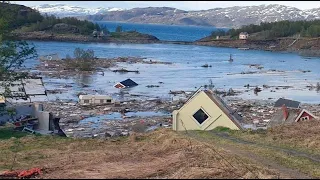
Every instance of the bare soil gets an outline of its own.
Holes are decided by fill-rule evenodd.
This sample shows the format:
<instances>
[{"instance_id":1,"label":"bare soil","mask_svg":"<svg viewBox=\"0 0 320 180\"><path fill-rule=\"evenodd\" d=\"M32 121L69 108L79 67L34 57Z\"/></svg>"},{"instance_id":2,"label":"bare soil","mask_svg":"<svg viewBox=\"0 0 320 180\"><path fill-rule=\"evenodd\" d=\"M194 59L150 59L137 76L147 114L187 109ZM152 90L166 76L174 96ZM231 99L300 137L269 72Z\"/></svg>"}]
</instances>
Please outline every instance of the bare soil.
<instances>
[{"instance_id":1,"label":"bare soil","mask_svg":"<svg viewBox=\"0 0 320 180\"><path fill-rule=\"evenodd\" d=\"M188 138L166 129L162 129L148 134L134 134L125 139L111 140L83 139L66 139L51 137L24 137L19 140L23 147L23 150L15 153L10 150L10 147L14 146L14 139L4 140L0 143L3 151L0 156L0 167L4 170L10 165L16 153L16 162L13 169L26 169L34 167L43 168L43 173L38 178L277 178L277 172L257 163L249 161L236 161L237 154L230 154L226 150L215 147L215 144L202 142Z\"/></svg>"}]
</instances>

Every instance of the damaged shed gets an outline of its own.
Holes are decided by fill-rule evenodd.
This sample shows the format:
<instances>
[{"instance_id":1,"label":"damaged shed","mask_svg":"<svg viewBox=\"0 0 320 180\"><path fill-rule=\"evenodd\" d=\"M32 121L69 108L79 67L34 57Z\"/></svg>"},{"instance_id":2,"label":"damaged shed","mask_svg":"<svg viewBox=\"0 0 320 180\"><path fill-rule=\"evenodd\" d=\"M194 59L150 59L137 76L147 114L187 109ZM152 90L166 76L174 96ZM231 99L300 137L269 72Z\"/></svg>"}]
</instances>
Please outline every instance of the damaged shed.
<instances>
[{"instance_id":1,"label":"damaged shed","mask_svg":"<svg viewBox=\"0 0 320 180\"><path fill-rule=\"evenodd\" d=\"M288 108L284 105L276 111L273 116L269 122L268 127L270 127L278 125L293 123L303 121L316 120L319 118L307 110L306 109L292 108Z\"/></svg>"}]
</instances>

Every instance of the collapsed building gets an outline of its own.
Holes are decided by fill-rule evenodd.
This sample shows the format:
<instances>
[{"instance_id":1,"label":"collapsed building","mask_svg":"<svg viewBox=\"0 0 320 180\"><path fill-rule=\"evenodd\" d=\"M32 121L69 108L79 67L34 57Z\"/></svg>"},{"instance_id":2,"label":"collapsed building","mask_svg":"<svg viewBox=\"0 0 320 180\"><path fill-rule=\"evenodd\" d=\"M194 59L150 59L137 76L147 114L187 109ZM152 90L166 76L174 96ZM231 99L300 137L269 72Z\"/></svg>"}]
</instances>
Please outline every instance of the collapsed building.
<instances>
[{"instance_id":1,"label":"collapsed building","mask_svg":"<svg viewBox=\"0 0 320 180\"><path fill-rule=\"evenodd\" d=\"M25 102L35 102L48 101L47 93L45 88L41 77L38 77L34 78L30 78L22 79L11 82L0 81L0 84L3 84L3 86L0 86L0 94L2 94L5 99L5 101L12 103ZM9 91L8 93L5 93L6 91L5 87L7 87Z\"/></svg>"},{"instance_id":2,"label":"collapsed building","mask_svg":"<svg viewBox=\"0 0 320 180\"><path fill-rule=\"evenodd\" d=\"M0 97L0 124L8 123L14 125L16 130L27 131L27 132L45 134L52 134L52 133L64 136L66 136L60 128L59 123L60 118L54 117L51 112L44 111L43 106L38 102L48 101L46 90L44 87L43 82L41 77L37 77L35 78L31 78L21 79L11 82L0 81L1 86L0 87L0 94L3 94Z\"/></svg>"},{"instance_id":3,"label":"collapsed building","mask_svg":"<svg viewBox=\"0 0 320 180\"><path fill-rule=\"evenodd\" d=\"M33 133L46 134L55 134L63 136L65 136L59 125L59 122L60 118L54 117L52 113L43 110L43 105L38 103L31 103L33 104L27 103L29 104L21 104L17 105L7 106L5 110L6 110L0 117L0 121L2 124L7 123L11 124L15 126L15 130L25 131Z\"/></svg>"}]
</instances>

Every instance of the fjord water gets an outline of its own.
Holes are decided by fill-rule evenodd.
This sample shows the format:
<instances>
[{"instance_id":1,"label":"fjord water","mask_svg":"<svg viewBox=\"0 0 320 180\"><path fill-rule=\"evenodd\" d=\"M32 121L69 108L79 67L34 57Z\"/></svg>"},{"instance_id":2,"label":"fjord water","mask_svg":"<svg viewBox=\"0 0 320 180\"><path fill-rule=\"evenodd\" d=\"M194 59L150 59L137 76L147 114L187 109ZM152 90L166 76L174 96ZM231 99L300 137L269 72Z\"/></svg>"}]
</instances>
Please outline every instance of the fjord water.
<instances>
[{"instance_id":1,"label":"fjord water","mask_svg":"<svg viewBox=\"0 0 320 180\"><path fill-rule=\"evenodd\" d=\"M281 88L270 93L270 89L265 89L257 95L254 94L252 89L248 92L244 93L239 97L253 99L263 99L284 97L293 99L307 103L320 103L320 93L314 90L309 90L306 86L320 82L320 58L309 59L305 59L296 54L250 50L245 51L232 48L225 48L201 46L189 45L165 44L114 44L92 43L50 42L42 42L32 41L40 55L58 53L60 57L64 57L68 54L72 55L73 51L76 47L87 49L94 49L96 57L138 56L153 60L172 62L175 64L169 65L143 64L122 64L119 68L123 67L129 70L139 70L140 74L132 73L120 74L105 70L103 76L99 73L89 76L85 76L81 75L67 79L44 78L44 82L47 89L61 88L65 84L70 84L74 86L65 93L52 95L49 98L70 99L77 100L76 92L84 91L92 94L96 93L111 94L120 92L112 86L117 82L130 78L139 84L138 86L128 89L131 94L137 94L151 97L170 98L169 91L175 91L180 90L189 91L196 90L199 86L207 84L210 79L214 82L215 88L227 90L232 87L235 90L246 90L244 85L248 84L261 87L265 84L271 86L293 86L294 88L285 89ZM272 69L278 70L286 72L278 72L259 74L240 74L241 72L254 71L262 71ZM246 64L259 64L264 67L262 70L251 68ZM30 66L36 65L40 61L34 60L27 63ZM235 62L227 62L231 53ZM213 66L208 68L200 67L206 63ZM158 85L161 87L147 88L146 85ZM82 88L80 84L86 84L91 87ZM299 70L310 70L311 72L304 73ZM158 83L163 81L163 85Z\"/></svg>"},{"instance_id":2,"label":"fjord water","mask_svg":"<svg viewBox=\"0 0 320 180\"><path fill-rule=\"evenodd\" d=\"M123 31L133 31L135 30L142 33L149 34L155 36L159 39L161 40L174 41L194 41L205 37L211 34L212 31L216 31L217 29L217 28L210 26L209 27L203 26L190 26L172 25L150 24L129 23L123 22L114 22L100 21L96 21L94 22L107 27L109 31L114 32L117 26L121 26ZM226 30L226 28L218 28L222 29Z\"/></svg>"}]
</instances>

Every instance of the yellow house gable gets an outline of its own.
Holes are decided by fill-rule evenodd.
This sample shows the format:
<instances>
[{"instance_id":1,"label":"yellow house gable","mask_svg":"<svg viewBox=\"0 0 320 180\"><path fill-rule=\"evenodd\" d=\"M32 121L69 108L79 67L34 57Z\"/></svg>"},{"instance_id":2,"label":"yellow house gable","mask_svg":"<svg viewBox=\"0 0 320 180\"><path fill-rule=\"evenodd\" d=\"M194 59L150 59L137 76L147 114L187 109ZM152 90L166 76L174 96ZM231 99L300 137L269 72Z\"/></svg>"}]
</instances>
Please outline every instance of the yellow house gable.
<instances>
[{"instance_id":1,"label":"yellow house gable","mask_svg":"<svg viewBox=\"0 0 320 180\"><path fill-rule=\"evenodd\" d=\"M0 103L5 103L5 97L0 95Z\"/></svg>"},{"instance_id":2,"label":"yellow house gable","mask_svg":"<svg viewBox=\"0 0 320 180\"><path fill-rule=\"evenodd\" d=\"M193 97L183 106L178 110L173 112L173 130L181 131L188 130L211 130L219 126L228 127L228 128L237 130L241 129L241 125L237 122L234 122L219 105L216 104L213 99L210 98L206 92L200 91Z\"/></svg>"}]
</instances>

